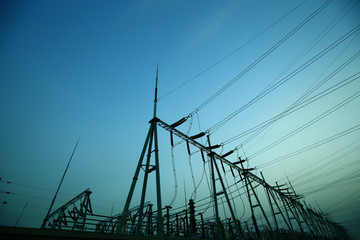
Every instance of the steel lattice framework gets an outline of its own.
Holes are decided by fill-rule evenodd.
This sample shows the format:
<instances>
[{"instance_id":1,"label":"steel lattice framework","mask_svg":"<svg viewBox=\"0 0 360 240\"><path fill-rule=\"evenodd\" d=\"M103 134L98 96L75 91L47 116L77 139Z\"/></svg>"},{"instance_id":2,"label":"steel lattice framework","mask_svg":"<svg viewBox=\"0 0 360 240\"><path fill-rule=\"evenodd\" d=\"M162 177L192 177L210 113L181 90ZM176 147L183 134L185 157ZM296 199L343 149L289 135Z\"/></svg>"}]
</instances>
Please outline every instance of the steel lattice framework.
<instances>
[{"instance_id":1,"label":"steel lattice framework","mask_svg":"<svg viewBox=\"0 0 360 240\"><path fill-rule=\"evenodd\" d=\"M150 155L154 152L150 144L156 133L156 125L170 132L171 138L175 135L208 155L208 163L210 167L213 192L209 194L212 199L215 210L215 216L206 217L200 212L196 212L196 203L190 198L188 206L172 211L172 206L162 206L154 211L152 202L145 202L145 193L143 195L141 204L128 209L139 171L137 170L129 193L128 200L123 212L110 216L98 215L93 212L90 199L91 191L87 189L50 214L47 226L53 229L58 229L78 231L99 232L112 234L117 233L131 235L169 237L173 238L182 237L214 239L299 239L349 239L345 229L340 225L330 220L323 214L308 207L304 203L300 203L301 196L295 193L293 189L286 188L281 185L271 186L265 181L264 177L260 178L251 172L252 169L245 169L242 164L244 160L240 159L236 162L232 162L226 159L229 153L220 155L212 151L216 146L211 146L209 135L208 140L209 146L207 147L195 140L207 134L201 133L194 136L189 136L176 129L180 122L170 125L155 117L150 122L150 129L138 164L138 168L144 168L145 176L156 170L157 166L149 164ZM235 217L228 195L229 190L224 185L218 163L224 168L224 164L230 168L234 175L238 173L247 194L251 212L252 225L250 226L247 221L241 222ZM232 218L220 219L218 209L220 195L224 195ZM260 186L264 188L271 212L266 214L255 189ZM259 217L254 214L254 208L261 209L260 214L265 221L265 227L258 224ZM148 152L147 164L143 166L142 161L147 148ZM221 190L217 191L215 181L220 181ZM279 226L278 221L282 221L285 228ZM146 185L143 185L143 194L146 191ZM272 216L272 225L269 221Z\"/></svg>"}]
</instances>

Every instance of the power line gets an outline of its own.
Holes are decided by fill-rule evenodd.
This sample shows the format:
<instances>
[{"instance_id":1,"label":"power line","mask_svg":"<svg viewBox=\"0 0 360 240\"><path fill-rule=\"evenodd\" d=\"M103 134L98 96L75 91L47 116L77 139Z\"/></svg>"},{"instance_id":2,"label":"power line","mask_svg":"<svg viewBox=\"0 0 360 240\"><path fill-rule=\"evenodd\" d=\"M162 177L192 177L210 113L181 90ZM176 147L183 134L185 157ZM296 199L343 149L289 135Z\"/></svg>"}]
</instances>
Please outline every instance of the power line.
<instances>
[{"instance_id":1,"label":"power line","mask_svg":"<svg viewBox=\"0 0 360 240\"><path fill-rule=\"evenodd\" d=\"M289 111L301 104L305 99L327 82L331 79L338 73L342 70L358 57L360 55L360 51L356 53L348 59L336 69L332 72L326 77L317 84L308 90L298 99L286 109L274 118L273 118L264 126L251 136L248 138L242 143L243 145L255 138L257 136L267 128L268 128L276 122L278 121L287 115ZM338 57L339 58L341 54L345 51L356 37L354 37L348 44L339 54L328 67L324 72L316 81L324 74L326 70L330 68L331 64L332 66Z\"/></svg>"},{"instance_id":2,"label":"power line","mask_svg":"<svg viewBox=\"0 0 360 240\"><path fill-rule=\"evenodd\" d=\"M20 183L6 180L4 180L1 178L0 177L0 182L12 185L33 189L49 192L53 193L56 191L47 188L35 186L27 184ZM10 192L0 191L0 193L14 194L25 197L31 198L35 198L45 200L51 200L50 198L46 198L27 194ZM115 201L105 200L107 199L96 198L92 197L91 199L95 201L98 201L110 203L117 205L119 205L121 204ZM69 193L63 192L59 192L60 194L67 195L73 197L77 195ZM60 200L60 202L64 202L66 201Z\"/></svg>"},{"instance_id":3,"label":"power line","mask_svg":"<svg viewBox=\"0 0 360 240\"><path fill-rule=\"evenodd\" d=\"M327 143L331 141L335 140L339 138L347 135L353 132L360 130L360 124L359 124L357 125L356 125L332 136L312 144L300 149L285 155L281 157L276 158L258 166L258 168L263 168L268 166L285 160L289 158L310 150L314 148L318 147Z\"/></svg>"},{"instance_id":4,"label":"power line","mask_svg":"<svg viewBox=\"0 0 360 240\"><path fill-rule=\"evenodd\" d=\"M360 25L357 25L356 27L351 30L334 42L320 52L295 70L282 79L277 82L267 89L263 91L247 103L226 117L208 129L209 132L213 132L220 128L220 127L238 114L253 104L258 101L283 84L295 76L309 66L328 53L358 31L360 30Z\"/></svg>"},{"instance_id":5,"label":"power line","mask_svg":"<svg viewBox=\"0 0 360 240\"><path fill-rule=\"evenodd\" d=\"M293 178L292 181L295 181L303 179L303 177L308 176L318 171L318 170L322 170L324 167L328 167L340 160L352 154L360 149L360 146L357 146L336 157L331 160L328 159L333 156L338 152L346 148L343 148L335 153L333 153L329 155L318 161L314 164L311 166L313 167L317 164L321 163L325 160L329 160L324 163L306 172L303 172L308 169L310 168L308 167L306 167L301 170L298 171L294 174L290 176L298 175L296 176L298 177ZM349 145L347 147L355 143L359 141L358 139L357 141L356 141ZM299 173L303 173L301 174L299 176Z\"/></svg>"},{"instance_id":6,"label":"power line","mask_svg":"<svg viewBox=\"0 0 360 240\"><path fill-rule=\"evenodd\" d=\"M221 143L225 145L232 142L237 140L245 136L254 132L257 132L252 135L252 136L242 143L242 145L246 143L256 136L263 129L276 121L277 121L286 116L322 98L335 91L360 78L360 72L357 73L335 84L321 92L308 99L301 102L297 102L297 104L293 105L285 110L279 114L243 132L234 136L227 140ZM359 56L360 54L360 50L357 54Z\"/></svg>"},{"instance_id":7,"label":"power line","mask_svg":"<svg viewBox=\"0 0 360 240\"><path fill-rule=\"evenodd\" d=\"M0 182L7 183L5 184L15 185L28 188L44 191L50 192L54 193L55 191L50 189L36 186L34 186L26 184L19 183L10 181L6 181L0 178ZM76 196L75 195L68 193L61 192L59 193L68 195L72 196Z\"/></svg>"},{"instance_id":8,"label":"power line","mask_svg":"<svg viewBox=\"0 0 360 240\"><path fill-rule=\"evenodd\" d=\"M326 190L330 188L334 188L344 186L338 184L344 184L346 185L360 182L360 175L356 169L356 173L355 171L351 176L350 174L344 177L340 178L337 179L331 182L323 184L318 187L312 187L312 190L306 191L302 190L302 193L305 195L310 195L314 193L317 193L321 191Z\"/></svg>"},{"instance_id":9,"label":"power line","mask_svg":"<svg viewBox=\"0 0 360 240\"><path fill-rule=\"evenodd\" d=\"M302 5L302 4L306 2L306 0L304 0L298 5L294 8L281 17L266 28L260 32L243 44L231 52L226 55L222 58L199 73L172 90L168 92L159 98L158 100L162 99L179 89L198 77L200 76L228 58L253 41L270 29L289 15Z\"/></svg>"},{"instance_id":10,"label":"power line","mask_svg":"<svg viewBox=\"0 0 360 240\"><path fill-rule=\"evenodd\" d=\"M249 157L253 158L265 152L270 149L286 140L316 123L322 119L326 117L337 110L341 108L347 104L360 96L360 91L357 92L331 108L319 115L315 118L304 124L293 131L284 136L272 143L259 150Z\"/></svg>"},{"instance_id":11,"label":"power line","mask_svg":"<svg viewBox=\"0 0 360 240\"><path fill-rule=\"evenodd\" d=\"M191 116L198 112L228 88L248 72L251 70L259 63L269 55L287 40L313 18L325 8L332 2L332 0L328 0L320 7L314 12L299 24L292 30L280 40L276 43L268 50L258 58L251 64L240 73L214 94L193 111L188 115Z\"/></svg>"},{"instance_id":12,"label":"power line","mask_svg":"<svg viewBox=\"0 0 360 240\"><path fill-rule=\"evenodd\" d=\"M332 174L343 170L358 164L360 164L360 162L356 161L351 163L350 163L340 167L332 170L333 171L328 171L324 172L321 174L315 176L311 178L306 179L299 183L294 184L297 185L301 186L306 184L310 182L313 183L313 181L319 180L320 179L326 176L328 176L332 175Z\"/></svg>"}]
</instances>

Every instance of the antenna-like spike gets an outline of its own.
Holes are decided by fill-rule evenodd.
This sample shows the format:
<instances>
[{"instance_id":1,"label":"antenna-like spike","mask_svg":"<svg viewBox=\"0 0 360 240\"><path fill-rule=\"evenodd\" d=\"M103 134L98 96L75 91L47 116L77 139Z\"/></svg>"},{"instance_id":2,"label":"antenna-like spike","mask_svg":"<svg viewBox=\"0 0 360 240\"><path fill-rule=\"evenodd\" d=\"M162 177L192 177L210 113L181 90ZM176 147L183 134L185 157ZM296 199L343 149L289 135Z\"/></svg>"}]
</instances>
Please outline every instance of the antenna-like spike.
<instances>
[{"instance_id":1,"label":"antenna-like spike","mask_svg":"<svg viewBox=\"0 0 360 240\"><path fill-rule=\"evenodd\" d=\"M154 111L153 116L155 119L156 115L157 101L158 101L157 97L158 85L158 63L157 65L156 76L155 89L154 104Z\"/></svg>"},{"instance_id":2,"label":"antenna-like spike","mask_svg":"<svg viewBox=\"0 0 360 240\"><path fill-rule=\"evenodd\" d=\"M68 163L61 179L58 187L55 194L50 206L47 214L43 221L41 228L45 228L46 226L47 220L48 222L48 217L50 213L56 198L63 181L70 164L77 147L80 140L80 137L79 137L74 148Z\"/></svg>"},{"instance_id":3,"label":"antenna-like spike","mask_svg":"<svg viewBox=\"0 0 360 240\"><path fill-rule=\"evenodd\" d=\"M22 211L17 220L15 224L15 227L17 227L20 220L28 204L29 200L28 200L25 205L23 209L22 210Z\"/></svg>"}]
</instances>

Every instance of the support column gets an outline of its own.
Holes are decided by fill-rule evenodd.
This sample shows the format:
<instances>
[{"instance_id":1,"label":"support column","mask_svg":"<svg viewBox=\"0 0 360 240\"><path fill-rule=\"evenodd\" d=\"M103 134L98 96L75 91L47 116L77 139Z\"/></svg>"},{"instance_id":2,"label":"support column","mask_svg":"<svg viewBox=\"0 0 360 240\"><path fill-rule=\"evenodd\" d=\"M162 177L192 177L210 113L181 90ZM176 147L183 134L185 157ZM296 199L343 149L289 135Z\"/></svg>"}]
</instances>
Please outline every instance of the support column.
<instances>
[{"instance_id":1,"label":"support column","mask_svg":"<svg viewBox=\"0 0 360 240\"><path fill-rule=\"evenodd\" d=\"M221 229L221 225L219 217L218 208L217 196L215 180L214 167L214 156L212 152L209 153L210 160L211 178L212 182L213 194L214 205L216 226L216 230L218 239L223 239L222 231ZM208 135L207 137L208 139L209 149L211 149L210 137Z\"/></svg>"},{"instance_id":2,"label":"support column","mask_svg":"<svg viewBox=\"0 0 360 240\"><path fill-rule=\"evenodd\" d=\"M157 204L157 222L158 236L162 237L164 233L163 219L162 214L161 192L160 179L160 169L159 165L158 144L157 127L157 123L159 119L156 117L157 103L158 69L157 67L156 74L155 92L154 101L154 105L153 118L150 122L150 127L139 160L133 179L120 221L116 233L119 234L125 233L126 229L126 224L129 213L129 208L132 198L140 170L143 165L143 162L146 149L148 146L148 155L147 160L145 166L145 173L140 206L139 211L139 221L136 227L136 233L141 235L142 220L143 210L145 198L147 182L148 173L149 173L155 170L156 174L156 182ZM154 141L155 164L150 170L150 159L152 151L152 143Z\"/></svg>"},{"instance_id":3,"label":"support column","mask_svg":"<svg viewBox=\"0 0 360 240\"><path fill-rule=\"evenodd\" d=\"M144 144L138 163L129 192L119 223L118 227L116 231L117 234L125 234L127 220L129 213L129 209L132 198L135 188L138 178L139 173L142 166L142 164L147 146L148 146L149 141L152 137L153 133L153 125L151 124Z\"/></svg>"},{"instance_id":4,"label":"support column","mask_svg":"<svg viewBox=\"0 0 360 240\"><path fill-rule=\"evenodd\" d=\"M146 162L145 166L144 175L143 185L140 203L139 210L138 209L139 214L139 218L138 223L136 227L136 234L139 235L141 234L142 223L143 215L143 211L145 199L147 184L148 179L148 175L151 171L150 169L149 171L152 148L153 137L150 137L150 140L148 146L148 150ZM152 129L154 129L154 126L152 126ZM152 123L151 123L152 125L154 124Z\"/></svg>"},{"instance_id":5,"label":"support column","mask_svg":"<svg viewBox=\"0 0 360 240\"><path fill-rule=\"evenodd\" d=\"M281 238L280 234L279 229L278 223L276 217L273 206L270 196L268 187L265 187L265 190L267 197L269 203L273 218L276 228L276 233L277 231L278 238ZM261 175L264 181L265 181L265 179L262 172L260 172Z\"/></svg>"},{"instance_id":6,"label":"support column","mask_svg":"<svg viewBox=\"0 0 360 240\"><path fill-rule=\"evenodd\" d=\"M157 216L158 232L158 236L160 236L160 237L164 235L164 230L162 213L162 209L161 192L160 177L160 173L158 149L158 144L157 129L157 125L155 121L156 118L154 118L154 130L155 150L154 148L155 156L156 176L156 182L157 202Z\"/></svg>"},{"instance_id":7,"label":"support column","mask_svg":"<svg viewBox=\"0 0 360 240\"><path fill-rule=\"evenodd\" d=\"M214 160L215 169L216 167L217 172L221 185L223 189L223 192L225 196L232 218L233 222L234 222L236 231L238 236L241 237L242 237L242 232L238 224L237 225L237 220L236 218L233 210L227 193L226 188L224 184L221 176L220 173L219 169L216 162Z\"/></svg>"}]
</instances>

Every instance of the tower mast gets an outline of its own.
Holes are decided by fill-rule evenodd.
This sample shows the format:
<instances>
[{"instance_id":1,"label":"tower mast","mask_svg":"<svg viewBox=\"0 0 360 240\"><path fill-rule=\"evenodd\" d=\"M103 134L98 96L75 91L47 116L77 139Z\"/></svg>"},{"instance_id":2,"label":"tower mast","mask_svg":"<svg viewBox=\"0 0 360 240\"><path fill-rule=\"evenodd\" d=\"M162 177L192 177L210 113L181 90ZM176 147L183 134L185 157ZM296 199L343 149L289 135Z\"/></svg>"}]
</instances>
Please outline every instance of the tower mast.
<instances>
[{"instance_id":1,"label":"tower mast","mask_svg":"<svg viewBox=\"0 0 360 240\"><path fill-rule=\"evenodd\" d=\"M155 88L154 103L154 107L153 118L156 118L157 104L158 99L157 99L158 83L158 65L157 63L156 78Z\"/></svg>"},{"instance_id":2,"label":"tower mast","mask_svg":"<svg viewBox=\"0 0 360 240\"><path fill-rule=\"evenodd\" d=\"M157 66L155 87L154 106L153 119L149 121L150 125L149 130L141 153L137 167L135 171L133 179L128 195L124 208L123 212L120 219L118 227L116 232L119 234L123 234L127 232L126 231L127 220L130 214L129 209L133 195L140 171L142 168L144 171L144 176L139 210L138 211L138 224L136 228L136 234L141 235L142 223L143 211L146 193L147 185L148 175L155 170L157 203L157 236L162 237L164 233L164 230L162 214L161 189L160 184L160 174L159 163L158 146L157 127L157 123L159 119L156 117L157 105L157 98L158 76L158 66ZM155 156L155 164L150 166L150 163L152 152ZM144 156L147 150L147 157ZM143 164L145 158L146 158L145 164ZM154 151L153 148L153 142L154 144Z\"/></svg>"},{"instance_id":3,"label":"tower mast","mask_svg":"<svg viewBox=\"0 0 360 240\"><path fill-rule=\"evenodd\" d=\"M43 220L43 222L41 226L41 228L45 228L46 226L47 220L48 222L48 217L50 213L57 196L60 188L61 186L68 169L75 152L79 142L80 138L81 137L79 137L74 148L68 163L61 179L58 187L55 194L48 211L46 216Z\"/></svg>"},{"instance_id":4,"label":"tower mast","mask_svg":"<svg viewBox=\"0 0 360 240\"><path fill-rule=\"evenodd\" d=\"M153 126L153 132L155 147L154 151L155 155L156 178L156 182L157 202L157 214L158 234L159 236L163 236L164 230L162 214L161 190L160 177L159 160L158 149L158 145L157 124L157 120L158 120L156 116L157 105L158 75L158 65L157 63L156 80L155 90L154 107L154 112L153 116L154 116L151 122Z\"/></svg>"}]
</instances>

